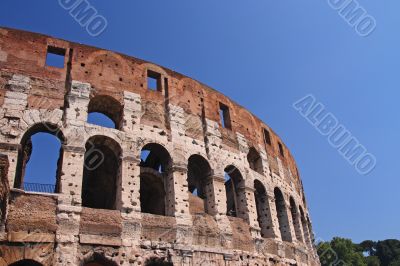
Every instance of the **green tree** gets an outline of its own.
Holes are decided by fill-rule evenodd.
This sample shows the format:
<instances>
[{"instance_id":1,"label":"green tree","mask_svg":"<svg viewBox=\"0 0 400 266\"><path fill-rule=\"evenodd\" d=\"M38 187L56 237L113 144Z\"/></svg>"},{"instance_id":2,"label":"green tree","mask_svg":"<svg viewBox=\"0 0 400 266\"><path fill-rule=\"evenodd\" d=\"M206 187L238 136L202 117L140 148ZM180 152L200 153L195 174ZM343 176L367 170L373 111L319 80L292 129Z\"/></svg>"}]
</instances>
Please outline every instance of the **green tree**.
<instances>
[{"instance_id":1,"label":"green tree","mask_svg":"<svg viewBox=\"0 0 400 266\"><path fill-rule=\"evenodd\" d=\"M365 257L365 259L367 266L380 266L381 264L379 258L376 256L367 256L369 257Z\"/></svg>"},{"instance_id":2,"label":"green tree","mask_svg":"<svg viewBox=\"0 0 400 266\"><path fill-rule=\"evenodd\" d=\"M390 239L382 241L378 241L376 247L376 256L378 256L381 262L381 265L386 266L391 266L398 265L400 266L399 262L400 258L400 242L399 240L391 239Z\"/></svg>"},{"instance_id":3,"label":"green tree","mask_svg":"<svg viewBox=\"0 0 400 266\"><path fill-rule=\"evenodd\" d=\"M365 259L359 246L353 243L350 239L341 238L335 237L332 241L328 242L323 242L318 245L317 250L320 257L321 265L324 266L331 266L340 263L347 265L358 266L367 266Z\"/></svg>"}]
</instances>

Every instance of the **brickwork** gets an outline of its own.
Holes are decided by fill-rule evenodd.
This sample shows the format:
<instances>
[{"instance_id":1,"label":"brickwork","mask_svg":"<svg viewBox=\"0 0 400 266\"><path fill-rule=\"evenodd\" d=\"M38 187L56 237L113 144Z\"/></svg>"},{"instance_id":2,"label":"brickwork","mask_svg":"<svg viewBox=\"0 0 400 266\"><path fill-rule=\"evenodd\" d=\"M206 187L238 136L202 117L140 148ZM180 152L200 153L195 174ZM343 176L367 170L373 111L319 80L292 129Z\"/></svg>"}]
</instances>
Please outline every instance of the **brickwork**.
<instances>
[{"instance_id":1,"label":"brickwork","mask_svg":"<svg viewBox=\"0 0 400 266\"><path fill-rule=\"evenodd\" d=\"M0 140L1 198L0 255L0 266L31 259L42 265L153 265L223 265L320 265L312 241L311 225L301 182L294 159L279 137L265 124L245 109L220 93L194 80L170 70L145 61L116 53L29 32L0 28ZM60 139L62 146L58 164L56 193L34 193L23 190L25 168L30 156L30 137L37 132L48 132ZM51 67L45 63L49 46L65 53L64 68ZM99 112L108 116L116 125L115 129L87 123L88 113ZM94 170L87 166L93 148L105 155L103 164ZM157 87L154 91L148 88L148 77L157 79ZM140 158L143 151L149 151L147 159ZM283 155L279 150L279 143L283 144ZM221 108L224 113L224 122L220 118Z\"/></svg>"}]
</instances>

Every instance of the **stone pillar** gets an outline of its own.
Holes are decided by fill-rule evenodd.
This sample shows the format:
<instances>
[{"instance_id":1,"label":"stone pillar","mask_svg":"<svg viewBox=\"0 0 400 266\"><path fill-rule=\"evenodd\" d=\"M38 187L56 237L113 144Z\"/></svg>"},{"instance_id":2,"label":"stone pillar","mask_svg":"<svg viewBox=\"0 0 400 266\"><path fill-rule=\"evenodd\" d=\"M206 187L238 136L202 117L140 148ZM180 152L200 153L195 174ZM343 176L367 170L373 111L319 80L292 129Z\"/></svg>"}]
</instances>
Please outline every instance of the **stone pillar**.
<instances>
[{"instance_id":1,"label":"stone pillar","mask_svg":"<svg viewBox=\"0 0 400 266\"><path fill-rule=\"evenodd\" d=\"M124 99L123 120L124 118L122 129L124 132L131 133L134 131L134 128L140 125L141 111L141 99L140 95L130 92L124 91Z\"/></svg>"},{"instance_id":2,"label":"stone pillar","mask_svg":"<svg viewBox=\"0 0 400 266\"><path fill-rule=\"evenodd\" d=\"M126 156L122 158L122 163L121 167L122 171L121 176L121 184L119 184L121 187L121 205L122 227L122 231L121 235L122 239L122 245L126 247L131 247L139 244L140 239L141 231L140 217L141 219L140 208L140 165L139 167L140 160L133 156Z\"/></svg>"},{"instance_id":3,"label":"stone pillar","mask_svg":"<svg viewBox=\"0 0 400 266\"><path fill-rule=\"evenodd\" d=\"M221 245L229 247L231 245L232 237L232 231L229 220L226 214L227 210L227 205L226 203L227 199L225 187L225 179L223 175L214 174L209 178L208 182L210 182L209 186L213 189L207 192L207 199L213 202L208 206L212 207L209 213L214 216L217 222L219 228L224 237L225 243L221 243Z\"/></svg>"},{"instance_id":4,"label":"stone pillar","mask_svg":"<svg viewBox=\"0 0 400 266\"><path fill-rule=\"evenodd\" d=\"M170 172L166 180L166 216L175 216L177 227L176 236L176 240L177 244L191 245L191 242L193 233L191 229L193 224L189 208L189 200L187 178L187 164L174 164L171 168Z\"/></svg>"},{"instance_id":5,"label":"stone pillar","mask_svg":"<svg viewBox=\"0 0 400 266\"><path fill-rule=\"evenodd\" d=\"M294 232L295 232L296 238L299 244L303 244L305 243L303 230L301 225L300 214L299 210L297 206L293 206L295 209L295 213L292 212L292 217Z\"/></svg>"},{"instance_id":6,"label":"stone pillar","mask_svg":"<svg viewBox=\"0 0 400 266\"><path fill-rule=\"evenodd\" d=\"M91 87L90 83L82 83L78 81L72 81L71 90L67 97L68 105L69 105L65 112L65 119L68 124L75 126L83 126L87 120L88 112L89 99Z\"/></svg>"},{"instance_id":7,"label":"stone pillar","mask_svg":"<svg viewBox=\"0 0 400 266\"><path fill-rule=\"evenodd\" d=\"M0 147L0 153L6 155L8 158L9 162L9 166L7 176L8 183L10 188L14 188L14 184L16 175L17 168L18 154L19 148L20 150L21 145L17 144L1 144Z\"/></svg>"},{"instance_id":8,"label":"stone pillar","mask_svg":"<svg viewBox=\"0 0 400 266\"><path fill-rule=\"evenodd\" d=\"M57 217L58 228L56 234L56 239L57 245L55 257L55 265L77 265L80 223L81 205L82 178L84 166L84 160L85 150L83 147L67 146L63 146L64 153L63 156L62 171L63 173L60 179L60 194L58 198Z\"/></svg>"},{"instance_id":9,"label":"stone pillar","mask_svg":"<svg viewBox=\"0 0 400 266\"><path fill-rule=\"evenodd\" d=\"M259 238L261 229L260 229L257 218L257 212L254 194L254 189L250 187L246 186L239 187L237 192L238 198L238 205L237 209L239 210L238 217L244 219L250 226L251 231L253 238Z\"/></svg>"}]
</instances>

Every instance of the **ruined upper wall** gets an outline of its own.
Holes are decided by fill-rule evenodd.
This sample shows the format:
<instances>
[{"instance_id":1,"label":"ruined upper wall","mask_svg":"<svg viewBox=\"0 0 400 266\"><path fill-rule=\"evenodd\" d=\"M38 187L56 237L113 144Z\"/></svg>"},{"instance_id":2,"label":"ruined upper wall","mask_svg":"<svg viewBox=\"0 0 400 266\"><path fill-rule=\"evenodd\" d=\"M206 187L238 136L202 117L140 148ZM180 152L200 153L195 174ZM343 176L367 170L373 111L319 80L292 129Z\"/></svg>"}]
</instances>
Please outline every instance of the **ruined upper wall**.
<instances>
[{"instance_id":1,"label":"ruined upper wall","mask_svg":"<svg viewBox=\"0 0 400 266\"><path fill-rule=\"evenodd\" d=\"M68 92L70 82L74 80L90 83L94 90L91 94L102 95L109 95L116 99L123 105L123 91L133 92L141 96L144 108L143 123L169 131L169 126L165 114L164 102L182 107L186 113L193 115L188 122L194 130L187 130L186 134L195 139L204 140L202 128L202 118L213 120L219 124L222 137L223 146L234 153L239 151L239 144L235 133L242 134L249 147L263 147L271 159L270 166L272 172L279 173L278 165L273 158L280 158L285 169L289 169L297 191L302 195L302 187L294 159L279 137L263 122L244 108L222 94L192 79L168 69L142 60L113 52L62 40L39 34L4 28L0 28L0 68L1 72L0 81L0 105L4 102L5 87L12 74L19 73L31 77L31 89L28 96L28 108L58 109L65 109L65 96ZM46 66L46 55L48 46L65 49L65 63L63 69ZM147 89L147 70L159 73L167 80L161 92ZM229 106L232 127L228 130L222 126L219 117L219 103ZM271 137L271 145L267 144L264 139L263 132L264 128L269 130ZM278 142L282 143L284 147L284 157L279 152Z\"/></svg>"}]
</instances>

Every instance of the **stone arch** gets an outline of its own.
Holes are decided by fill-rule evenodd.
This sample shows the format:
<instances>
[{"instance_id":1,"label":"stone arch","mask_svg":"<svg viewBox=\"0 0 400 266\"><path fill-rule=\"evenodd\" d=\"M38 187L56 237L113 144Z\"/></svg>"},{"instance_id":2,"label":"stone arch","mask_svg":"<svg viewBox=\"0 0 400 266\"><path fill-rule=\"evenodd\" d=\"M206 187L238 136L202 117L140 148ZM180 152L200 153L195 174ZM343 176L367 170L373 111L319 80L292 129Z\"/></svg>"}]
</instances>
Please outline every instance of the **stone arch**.
<instances>
[{"instance_id":1,"label":"stone arch","mask_svg":"<svg viewBox=\"0 0 400 266\"><path fill-rule=\"evenodd\" d=\"M173 263L168 261L166 258L152 257L146 260L144 264L146 266L173 266Z\"/></svg>"},{"instance_id":2,"label":"stone arch","mask_svg":"<svg viewBox=\"0 0 400 266\"><path fill-rule=\"evenodd\" d=\"M22 260L9 264L9 266L42 266L44 265L36 261L28 259L24 259L26 260Z\"/></svg>"},{"instance_id":3,"label":"stone arch","mask_svg":"<svg viewBox=\"0 0 400 266\"><path fill-rule=\"evenodd\" d=\"M244 180L242 175L240 171L234 165L230 165L224 169L225 175L225 184L227 211L227 215L230 216L246 219L247 212L246 209L246 197L244 189Z\"/></svg>"},{"instance_id":4,"label":"stone arch","mask_svg":"<svg viewBox=\"0 0 400 266\"><path fill-rule=\"evenodd\" d=\"M82 263L79 265L84 266L118 266L118 263L115 262L110 259L107 258L103 255L99 253L94 253L90 256L84 259Z\"/></svg>"},{"instance_id":5,"label":"stone arch","mask_svg":"<svg viewBox=\"0 0 400 266\"><path fill-rule=\"evenodd\" d=\"M38 188L42 187L45 191L36 191L39 192L45 192L56 193L60 191L60 178L62 171L61 169L63 156L63 145L66 144L66 139L63 133L58 125L50 123L37 123L30 127L21 138L20 146L18 150L18 155L17 162L16 173L14 181L14 188L24 189L24 182L26 167L28 163L31 156L33 147L31 138L37 134L41 134L46 133L51 135L55 137L60 143L59 155L57 163L57 169L55 174L54 187L50 183L48 187L40 186L36 187Z\"/></svg>"},{"instance_id":6,"label":"stone arch","mask_svg":"<svg viewBox=\"0 0 400 266\"><path fill-rule=\"evenodd\" d=\"M269 198L266 190L263 184L259 180L255 180L254 183L254 191L256 204L257 214L257 218L259 225L261 229L261 236L265 238L273 238L274 236L272 219L271 212L269 204Z\"/></svg>"},{"instance_id":7,"label":"stone arch","mask_svg":"<svg viewBox=\"0 0 400 266\"><path fill-rule=\"evenodd\" d=\"M156 143L151 143L144 145L141 151L140 174L140 192L141 212L159 215L166 215L167 211L167 204L166 200L169 189L167 189L174 185L170 183L174 181L168 176L171 174L172 159L169 153L165 147Z\"/></svg>"},{"instance_id":8,"label":"stone arch","mask_svg":"<svg viewBox=\"0 0 400 266\"><path fill-rule=\"evenodd\" d=\"M121 166L121 157L122 151L120 145L114 140L105 136L97 135L88 139L85 146L86 149L83 175L82 194L82 206L91 208L104 209L118 209L121 201L116 199L120 194Z\"/></svg>"},{"instance_id":9,"label":"stone arch","mask_svg":"<svg viewBox=\"0 0 400 266\"><path fill-rule=\"evenodd\" d=\"M283 241L292 242L292 237L290 231L289 220L288 218L286 205L284 197L281 191L277 186L274 190L275 203L276 207L276 212L279 225L280 232L281 234L281 238Z\"/></svg>"},{"instance_id":10,"label":"stone arch","mask_svg":"<svg viewBox=\"0 0 400 266\"><path fill-rule=\"evenodd\" d=\"M290 204L290 211L292 219L293 227L295 231L295 235L297 240L301 242L304 242L303 237L301 233L301 227L300 216L298 211L297 206L292 196L289 200Z\"/></svg>"},{"instance_id":11,"label":"stone arch","mask_svg":"<svg viewBox=\"0 0 400 266\"><path fill-rule=\"evenodd\" d=\"M121 129L123 122L123 107L121 103L113 97L106 95L97 95L90 99L88 106L88 119L90 114L97 113L104 115L114 123L114 129ZM103 125L97 124L101 126Z\"/></svg>"},{"instance_id":12,"label":"stone arch","mask_svg":"<svg viewBox=\"0 0 400 266\"><path fill-rule=\"evenodd\" d=\"M188 162L188 170L187 177L188 189L191 194L190 198L189 205L191 212L204 212L210 214L212 209L212 200L213 196L209 194L213 192L212 185L209 179L213 172L207 160L203 156L195 154L189 157Z\"/></svg>"},{"instance_id":13,"label":"stone arch","mask_svg":"<svg viewBox=\"0 0 400 266\"><path fill-rule=\"evenodd\" d=\"M251 169L259 173L259 174L263 175L263 166L262 159L259 152L253 147L251 147L247 155L247 160Z\"/></svg>"}]
</instances>

